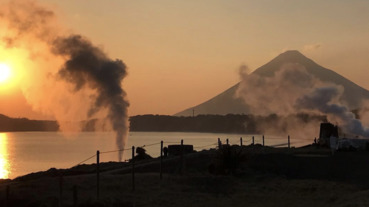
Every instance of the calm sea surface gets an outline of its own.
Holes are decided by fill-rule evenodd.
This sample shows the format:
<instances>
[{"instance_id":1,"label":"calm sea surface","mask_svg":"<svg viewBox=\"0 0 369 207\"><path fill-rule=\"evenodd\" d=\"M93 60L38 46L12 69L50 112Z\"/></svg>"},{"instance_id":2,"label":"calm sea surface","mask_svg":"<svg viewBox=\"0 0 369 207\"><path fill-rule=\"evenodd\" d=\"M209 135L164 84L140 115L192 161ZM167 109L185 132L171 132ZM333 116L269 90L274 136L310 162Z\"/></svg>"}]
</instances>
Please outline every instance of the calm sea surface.
<instances>
[{"instance_id":1,"label":"calm sea surface","mask_svg":"<svg viewBox=\"0 0 369 207\"><path fill-rule=\"evenodd\" d=\"M114 161L118 161L118 152L108 152L117 150L115 143L115 136L113 132L89 132L66 134L55 132L13 132L11 133L0 133L0 178L13 178L33 172L44 171L52 167L59 168L70 168L79 163L96 154L97 149L101 152L107 152L100 155L101 162ZM171 144L179 143L182 138L185 144L190 144L194 145L195 150L207 149L216 147L217 139L220 138L224 144L228 138L230 144L240 144L240 137L243 137L243 144L246 145L250 144L253 135L237 134L194 133L170 132L130 132L126 147L127 149L133 146L143 146L151 156L156 157L160 155L160 141L164 140L164 146ZM265 136L265 145L269 146L283 144L287 143L287 137L271 137ZM300 146L311 143L311 139L306 141L292 142L292 146ZM123 160L130 159L131 154L131 150L125 150ZM261 135L255 135L255 143L262 143ZM96 158L93 158L83 163L91 163L96 162Z\"/></svg>"}]
</instances>

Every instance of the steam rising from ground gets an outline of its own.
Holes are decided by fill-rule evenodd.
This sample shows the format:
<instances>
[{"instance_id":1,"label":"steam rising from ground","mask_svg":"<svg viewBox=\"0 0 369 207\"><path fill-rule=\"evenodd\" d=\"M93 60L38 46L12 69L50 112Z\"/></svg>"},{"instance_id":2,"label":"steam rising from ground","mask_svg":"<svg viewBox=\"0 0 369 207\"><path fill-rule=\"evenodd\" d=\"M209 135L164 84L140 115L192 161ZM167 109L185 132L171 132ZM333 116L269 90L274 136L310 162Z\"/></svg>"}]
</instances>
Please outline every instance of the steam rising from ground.
<instances>
[{"instance_id":1,"label":"steam rising from ground","mask_svg":"<svg viewBox=\"0 0 369 207\"><path fill-rule=\"evenodd\" d=\"M349 108L343 105L336 100L341 96L343 91L339 89L341 88L330 86L332 87L327 87L317 88L313 90L310 94L307 94L297 100L296 106L300 107L303 109L313 111L315 110L327 115L329 120L333 122L337 122L347 133L369 137L369 129L363 126L360 120L355 117L355 114L350 111Z\"/></svg>"},{"instance_id":2,"label":"steam rising from ground","mask_svg":"<svg viewBox=\"0 0 369 207\"><path fill-rule=\"evenodd\" d=\"M340 101L343 91L343 87L332 83L323 82L314 76L307 72L305 67L296 63L284 64L272 77L260 76L256 74L246 75L241 72L241 81L236 96L242 98L252 114L267 116L267 115L274 114L284 117L293 117L292 115L304 113L316 115L325 115L330 122L337 124L342 128L345 133L369 137L369 130L360 121L351 110ZM308 122L297 119L289 118L270 126L259 126L260 130L269 133L277 133L283 128L291 135L297 137L313 137L318 135L319 120L314 120L317 122ZM244 67L239 70L244 72Z\"/></svg>"},{"instance_id":3,"label":"steam rising from ground","mask_svg":"<svg viewBox=\"0 0 369 207\"><path fill-rule=\"evenodd\" d=\"M103 120L102 126L106 129L112 128L116 133L116 141L118 149L123 149L125 144L128 131L128 116L127 109L129 105L126 99L126 94L122 87L122 81L127 74L125 64L120 60L112 60L99 48L95 46L87 39L81 35L67 34L59 27L54 13L30 0L16 0L2 6L0 12L1 29L7 32L0 33L2 40L0 49L6 50L11 54L17 54L16 60L23 62L21 70L22 80L21 84L22 90L28 102L32 105L34 109L55 117L64 131L79 130L84 126L77 125L77 121L99 118ZM122 151L118 158L122 159Z\"/></svg>"}]
</instances>

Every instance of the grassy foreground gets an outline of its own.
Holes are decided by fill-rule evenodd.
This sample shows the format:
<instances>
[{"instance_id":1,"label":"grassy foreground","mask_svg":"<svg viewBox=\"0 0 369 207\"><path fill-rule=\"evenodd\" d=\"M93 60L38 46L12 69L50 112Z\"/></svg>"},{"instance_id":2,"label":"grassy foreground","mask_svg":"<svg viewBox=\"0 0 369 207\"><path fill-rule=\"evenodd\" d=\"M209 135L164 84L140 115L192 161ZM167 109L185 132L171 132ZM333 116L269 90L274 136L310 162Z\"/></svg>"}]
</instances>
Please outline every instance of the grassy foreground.
<instances>
[{"instance_id":1,"label":"grassy foreground","mask_svg":"<svg viewBox=\"0 0 369 207\"><path fill-rule=\"evenodd\" d=\"M160 207L173 206L369 206L369 152L338 152L332 157L329 150L317 148L313 146L295 149L275 149L257 145L243 147L235 146L229 147L225 146L222 150L208 150L184 155L182 166L180 156L165 158L163 164L163 178L159 177L160 159L147 160L136 162L135 188L132 192L132 184L131 165L127 163L102 163L100 177L100 198L97 200L95 165L82 165L69 169L51 169L45 172L34 173L11 180L4 180L0 182L0 206L74 206L74 199L73 186L77 186L77 206L156 206ZM8 200L6 198L6 186L9 186ZM61 174L63 175L60 183Z\"/></svg>"}]
</instances>

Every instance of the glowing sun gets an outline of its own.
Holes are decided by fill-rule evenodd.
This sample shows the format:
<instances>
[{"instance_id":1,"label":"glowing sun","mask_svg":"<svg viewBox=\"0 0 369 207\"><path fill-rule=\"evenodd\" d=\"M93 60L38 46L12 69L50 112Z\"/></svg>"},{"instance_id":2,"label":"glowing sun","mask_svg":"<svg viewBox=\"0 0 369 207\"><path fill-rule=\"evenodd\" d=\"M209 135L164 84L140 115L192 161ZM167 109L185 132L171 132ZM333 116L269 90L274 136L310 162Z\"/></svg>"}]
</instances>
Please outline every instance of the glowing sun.
<instances>
[{"instance_id":1,"label":"glowing sun","mask_svg":"<svg viewBox=\"0 0 369 207\"><path fill-rule=\"evenodd\" d=\"M11 70L9 66L5 64L1 63L0 64L0 83L7 81L10 77L11 73Z\"/></svg>"}]
</instances>

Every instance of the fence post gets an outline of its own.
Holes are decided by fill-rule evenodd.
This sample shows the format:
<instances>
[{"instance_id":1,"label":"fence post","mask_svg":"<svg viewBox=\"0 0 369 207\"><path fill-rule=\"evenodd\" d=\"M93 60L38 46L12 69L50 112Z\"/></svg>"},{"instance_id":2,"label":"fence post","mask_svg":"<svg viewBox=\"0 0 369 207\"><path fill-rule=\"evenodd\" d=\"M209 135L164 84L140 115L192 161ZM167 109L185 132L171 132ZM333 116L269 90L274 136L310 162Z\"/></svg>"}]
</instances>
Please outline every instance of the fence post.
<instances>
[{"instance_id":1,"label":"fence post","mask_svg":"<svg viewBox=\"0 0 369 207\"><path fill-rule=\"evenodd\" d=\"M180 174L183 174L184 160L184 150L183 139L181 139L181 149L180 164Z\"/></svg>"},{"instance_id":2,"label":"fence post","mask_svg":"<svg viewBox=\"0 0 369 207\"><path fill-rule=\"evenodd\" d=\"M252 145L256 144L255 143L254 140L254 136L252 136Z\"/></svg>"},{"instance_id":3,"label":"fence post","mask_svg":"<svg viewBox=\"0 0 369 207\"><path fill-rule=\"evenodd\" d=\"M162 179L162 172L163 158L163 141L161 141L160 156L160 179Z\"/></svg>"},{"instance_id":4,"label":"fence post","mask_svg":"<svg viewBox=\"0 0 369 207\"><path fill-rule=\"evenodd\" d=\"M59 205L61 206L63 205L63 201L62 197L63 193L63 174L60 174L59 179Z\"/></svg>"},{"instance_id":5,"label":"fence post","mask_svg":"<svg viewBox=\"0 0 369 207\"><path fill-rule=\"evenodd\" d=\"M73 188L73 206L76 207L77 207L78 201L78 190L76 185L74 185Z\"/></svg>"},{"instance_id":6,"label":"fence post","mask_svg":"<svg viewBox=\"0 0 369 207\"><path fill-rule=\"evenodd\" d=\"M135 162L134 158L135 152L135 148L136 147L132 146L132 191L135 191Z\"/></svg>"},{"instance_id":7,"label":"fence post","mask_svg":"<svg viewBox=\"0 0 369 207\"><path fill-rule=\"evenodd\" d=\"M243 146L243 141L241 136L240 139L240 146Z\"/></svg>"},{"instance_id":8,"label":"fence post","mask_svg":"<svg viewBox=\"0 0 369 207\"><path fill-rule=\"evenodd\" d=\"M288 135L288 148L290 148L290 135Z\"/></svg>"},{"instance_id":9,"label":"fence post","mask_svg":"<svg viewBox=\"0 0 369 207\"><path fill-rule=\"evenodd\" d=\"M97 185L97 189L96 194L97 192L96 196L97 194L97 200L99 199L100 185L100 171L99 173L100 165L100 153L99 149L96 153L96 174L97 178L96 176L97 181L96 179Z\"/></svg>"},{"instance_id":10,"label":"fence post","mask_svg":"<svg viewBox=\"0 0 369 207\"><path fill-rule=\"evenodd\" d=\"M265 139L263 134L262 138L263 146L265 146Z\"/></svg>"},{"instance_id":11,"label":"fence post","mask_svg":"<svg viewBox=\"0 0 369 207\"><path fill-rule=\"evenodd\" d=\"M10 207L10 187L8 184L6 187L6 193L5 191L6 195L5 202L5 207Z\"/></svg>"}]
</instances>

